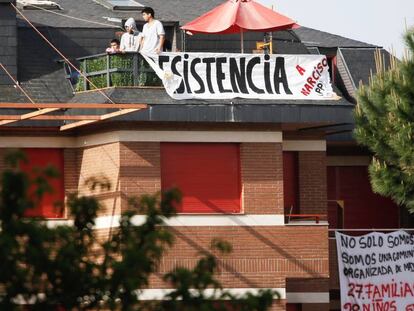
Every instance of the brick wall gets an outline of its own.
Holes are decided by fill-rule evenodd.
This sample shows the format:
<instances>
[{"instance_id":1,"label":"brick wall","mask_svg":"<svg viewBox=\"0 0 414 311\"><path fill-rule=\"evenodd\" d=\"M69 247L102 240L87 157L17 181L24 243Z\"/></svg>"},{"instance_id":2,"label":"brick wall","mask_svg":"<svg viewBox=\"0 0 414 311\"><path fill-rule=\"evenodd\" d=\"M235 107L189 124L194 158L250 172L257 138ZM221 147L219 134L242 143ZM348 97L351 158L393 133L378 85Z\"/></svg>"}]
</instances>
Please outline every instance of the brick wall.
<instances>
[{"instance_id":1,"label":"brick wall","mask_svg":"<svg viewBox=\"0 0 414 311\"><path fill-rule=\"evenodd\" d=\"M66 151L65 156L68 160L64 163L70 167L64 169L70 174L70 169L73 165L77 165L77 171L74 175L78 178L76 187L80 195L96 195L102 206L101 215L120 214L121 206L121 197L119 171L120 163L120 143L113 143L104 145L91 147L80 149L76 152L76 158L73 154L74 151ZM92 191L87 183L91 178L110 183L110 189L102 189L98 188ZM68 185L75 186L75 182L71 176L67 182Z\"/></svg>"},{"instance_id":2,"label":"brick wall","mask_svg":"<svg viewBox=\"0 0 414 311\"><path fill-rule=\"evenodd\" d=\"M304 152L299 152L299 178L300 200L300 214L320 214L327 215L327 186L326 153L318 151L306 151Z\"/></svg>"},{"instance_id":3,"label":"brick wall","mask_svg":"<svg viewBox=\"0 0 414 311\"><path fill-rule=\"evenodd\" d=\"M243 206L245 214L283 214L283 168L282 145L274 143L243 143L241 146L241 164L243 195Z\"/></svg>"},{"instance_id":4,"label":"brick wall","mask_svg":"<svg viewBox=\"0 0 414 311\"><path fill-rule=\"evenodd\" d=\"M160 154L160 143L156 142L144 142L132 143L124 142L120 144L120 181L121 191L123 195L122 206L123 211L127 208L127 202L126 198L132 196L139 197L145 194L154 194L160 191L161 187Z\"/></svg>"},{"instance_id":5,"label":"brick wall","mask_svg":"<svg viewBox=\"0 0 414 311\"><path fill-rule=\"evenodd\" d=\"M64 149L64 173L65 193L67 194L72 193L78 191L78 185L80 172L80 168L78 164L78 153L81 152L77 149Z\"/></svg>"},{"instance_id":6,"label":"brick wall","mask_svg":"<svg viewBox=\"0 0 414 311\"><path fill-rule=\"evenodd\" d=\"M330 274L330 289L339 289L339 279L338 260L337 253L336 240L334 239L330 239L329 242L329 258L330 268L329 266Z\"/></svg>"},{"instance_id":7,"label":"brick wall","mask_svg":"<svg viewBox=\"0 0 414 311\"><path fill-rule=\"evenodd\" d=\"M286 287L286 278L321 279L320 282L314 281L302 285L301 290L312 292L324 291L327 287L326 280L329 276L328 245L327 230L323 227L302 227L300 231L297 227L170 227L176 238L173 246L162 259L160 265L158 273L150 278L150 288L171 288L161 280L161 276L178 266L192 268L202 252L210 251L211 239L220 238L232 243L233 249L231 254L219 257L220 262L217 275L223 286L227 288L271 288ZM98 233L102 240L106 238L108 230L102 228ZM313 289L314 284L318 285L318 289Z\"/></svg>"},{"instance_id":8,"label":"brick wall","mask_svg":"<svg viewBox=\"0 0 414 311\"><path fill-rule=\"evenodd\" d=\"M17 77L17 37L16 14L14 10L9 3L14 1L1 1L0 4L0 61L15 78ZM12 85L13 83L11 80L1 68L0 70L0 85Z\"/></svg>"}]
</instances>

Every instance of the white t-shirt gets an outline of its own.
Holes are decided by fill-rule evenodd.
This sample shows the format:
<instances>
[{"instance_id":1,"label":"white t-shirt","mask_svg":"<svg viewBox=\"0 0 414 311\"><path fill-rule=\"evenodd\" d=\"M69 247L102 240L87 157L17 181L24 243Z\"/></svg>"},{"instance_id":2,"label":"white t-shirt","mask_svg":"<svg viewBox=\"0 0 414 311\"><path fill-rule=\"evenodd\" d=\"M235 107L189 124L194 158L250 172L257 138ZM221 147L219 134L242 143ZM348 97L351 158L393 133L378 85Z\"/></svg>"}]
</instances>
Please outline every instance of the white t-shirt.
<instances>
[{"instance_id":1,"label":"white t-shirt","mask_svg":"<svg viewBox=\"0 0 414 311\"><path fill-rule=\"evenodd\" d=\"M121 38L120 47L121 51L130 52L137 52L139 49L140 41L142 34L143 33L138 33L136 32L132 34L126 33L124 33Z\"/></svg>"},{"instance_id":2,"label":"white t-shirt","mask_svg":"<svg viewBox=\"0 0 414 311\"><path fill-rule=\"evenodd\" d=\"M165 35L164 27L163 26L161 22L157 20L153 20L152 24L147 23L144 25L142 35L144 39L143 48L142 46L141 52L147 53L151 54L156 52L155 51L159 44L160 40L160 36Z\"/></svg>"}]
</instances>

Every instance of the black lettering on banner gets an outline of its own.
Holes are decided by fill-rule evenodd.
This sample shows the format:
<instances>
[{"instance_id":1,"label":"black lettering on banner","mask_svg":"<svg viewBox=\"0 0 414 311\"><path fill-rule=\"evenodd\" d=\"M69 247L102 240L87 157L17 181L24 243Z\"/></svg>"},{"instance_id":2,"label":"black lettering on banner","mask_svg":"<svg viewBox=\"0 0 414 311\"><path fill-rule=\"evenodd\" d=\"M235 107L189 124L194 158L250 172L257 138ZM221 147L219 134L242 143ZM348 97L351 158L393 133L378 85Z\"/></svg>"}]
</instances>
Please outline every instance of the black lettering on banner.
<instances>
[{"instance_id":1,"label":"black lettering on banner","mask_svg":"<svg viewBox=\"0 0 414 311\"><path fill-rule=\"evenodd\" d=\"M346 252L342 250L341 258L343 263L345 264L363 266L369 266L377 263L377 254L375 253L371 253L363 255L362 254L358 254L350 255Z\"/></svg>"},{"instance_id":2,"label":"black lettering on banner","mask_svg":"<svg viewBox=\"0 0 414 311\"><path fill-rule=\"evenodd\" d=\"M239 67L237 64L237 59L233 58L230 58L229 64L230 68L230 76L232 88L234 93L239 93L248 94L248 91L246 83L246 64L246 59L245 57L241 57Z\"/></svg>"},{"instance_id":3,"label":"black lettering on banner","mask_svg":"<svg viewBox=\"0 0 414 311\"><path fill-rule=\"evenodd\" d=\"M280 84L282 84L284 89L285 94L287 94L291 95L292 93L289 87L285 67L285 61L284 57L277 57L276 60L276 64L274 74L274 80L275 92L280 95Z\"/></svg>"},{"instance_id":4,"label":"black lettering on banner","mask_svg":"<svg viewBox=\"0 0 414 311\"><path fill-rule=\"evenodd\" d=\"M177 56L175 57L174 57L171 63L171 69L172 73L178 76L182 77L178 70L177 69L177 63L180 62L181 62L181 56ZM176 91L177 94L182 94L185 92L184 81L181 81L179 88Z\"/></svg>"},{"instance_id":5,"label":"black lettering on banner","mask_svg":"<svg viewBox=\"0 0 414 311\"><path fill-rule=\"evenodd\" d=\"M315 89L315 93L316 92L321 95L323 95L323 93L322 93L324 90L324 85L322 83L318 83L316 86L318 87Z\"/></svg>"},{"instance_id":6,"label":"black lettering on banner","mask_svg":"<svg viewBox=\"0 0 414 311\"><path fill-rule=\"evenodd\" d=\"M340 235L341 239L341 246L347 248L351 248L351 249L355 248L356 244L356 239L353 237L349 237L345 235Z\"/></svg>"},{"instance_id":7,"label":"black lettering on banner","mask_svg":"<svg viewBox=\"0 0 414 311\"><path fill-rule=\"evenodd\" d=\"M206 75L207 83L209 90L209 92L213 94L215 93L214 90L212 83L211 76L211 64L215 62L215 58L204 58L202 62L206 64Z\"/></svg>"},{"instance_id":8,"label":"black lettering on banner","mask_svg":"<svg viewBox=\"0 0 414 311\"><path fill-rule=\"evenodd\" d=\"M404 271L414 272L414 263L410 262L406 262L408 263L404 263Z\"/></svg>"},{"instance_id":9,"label":"black lettering on banner","mask_svg":"<svg viewBox=\"0 0 414 311\"><path fill-rule=\"evenodd\" d=\"M191 63L190 70L192 75L199 85L201 87L197 90L193 93L200 94L205 92L205 86L203 81L199 75L198 74L195 67L196 67L197 64L201 63L201 59L199 58L195 58Z\"/></svg>"},{"instance_id":10,"label":"black lettering on banner","mask_svg":"<svg viewBox=\"0 0 414 311\"><path fill-rule=\"evenodd\" d=\"M158 59L158 63L159 67L163 70L164 63L168 63L170 59L170 57L165 55L160 55Z\"/></svg>"},{"instance_id":11,"label":"black lettering on banner","mask_svg":"<svg viewBox=\"0 0 414 311\"><path fill-rule=\"evenodd\" d=\"M191 93L191 87L189 83L188 74L188 62L189 56L188 54L184 54L184 65L183 63L184 80L187 92L187 93Z\"/></svg>"},{"instance_id":12,"label":"black lettering on banner","mask_svg":"<svg viewBox=\"0 0 414 311\"><path fill-rule=\"evenodd\" d=\"M375 247L381 247L385 244L384 243L383 237L379 236L378 237L374 236L367 236L365 237L363 236L359 238L359 244L361 249L363 249Z\"/></svg>"},{"instance_id":13,"label":"black lettering on banner","mask_svg":"<svg viewBox=\"0 0 414 311\"><path fill-rule=\"evenodd\" d=\"M399 234L395 236L388 236L387 239L388 246L391 248L393 248L397 247L401 245L414 245L414 237L403 234Z\"/></svg>"},{"instance_id":14,"label":"black lettering on banner","mask_svg":"<svg viewBox=\"0 0 414 311\"><path fill-rule=\"evenodd\" d=\"M254 83L252 78L253 74L253 70L255 66L261 63L260 57L254 57L248 62L247 67L247 79L249 87L256 93L259 94L264 94L265 92L265 91L257 87L256 86Z\"/></svg>"},{"instance_id":15,"label":"black lettering on banner","mask_svg":"<svg viewBox=\"0 0 414 311\"><path fill-rule=\"evenodd\" d=\"M162 70L170 69L174 75L182 78L179 86L175 91L176 94L219 94L230 93L242 95L245 94L293 95L287 75L286 64L286 58L282 56L275 56L273 57L268 55L247 57L222 57L222 55L207 54L193 55L190 52L177 55L160 55L155 61ZM301 93L306 96L311 95L311 92L315 90L316 95L322 96L331 87L322 80L322 72L326 71L324 65L327 64L327 60L323 58L307 79L301 78L306 82L302 88ZM406 241L396 240L388 243L396 246L402 243L406 243ZM304 74L305 70L301 65L297 65L297 69L300 75ZM349 247L354 248L355 244ZM350 243L355 243L355 241L350 241Z\"/></svg>"},{"instance_id":16,"label":"black lettering on banner","mask_svg":"<svg viewBox=\"0 0 414 311\"><path fill-rule=\"evenodd\" d=\"M232 91L233 90L225 89L224 90L223 82L226 78L226 76L223 71L223 64L227 63L227 58L225 57L221 57L216 59L216 68L217 82L218 88L220 93L231 93Z\"/></svg>"},{"instance_id":17,"label":"black lettering on banner","mask_svg":"<svg viewBox=\"0 0 414 311\"><path fill-rule=\"evenodd\" d=\"M264 66L264 74L266 91L270 94L273 94L273 91L270 79L270 64L269 59L270 61L270 57L269 55L265 55L264 58L265 59Z\"/></svg>"}]
</instances>

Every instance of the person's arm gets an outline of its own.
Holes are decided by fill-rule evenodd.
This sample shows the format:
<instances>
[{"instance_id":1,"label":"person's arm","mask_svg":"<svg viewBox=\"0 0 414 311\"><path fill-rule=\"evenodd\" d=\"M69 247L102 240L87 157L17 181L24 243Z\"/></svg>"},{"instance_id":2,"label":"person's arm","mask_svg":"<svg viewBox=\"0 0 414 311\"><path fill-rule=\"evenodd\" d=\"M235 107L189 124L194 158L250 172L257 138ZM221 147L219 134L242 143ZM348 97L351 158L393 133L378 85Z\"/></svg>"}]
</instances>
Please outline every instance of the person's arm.
<instances>
[{"instance_id":1,"label":"person's arm","mask_svg":"<svg viewBox=\"0 0 414 311\"><path fill-rule=\"evenodd\" d=\"M160 35L159 38L159 44L157 48L156 49L156 53L158 54L162 52L163 51L163 47L165 42L165 35Z\"/></svg>"},{"instance_id":2,"label":"person's arm","mask_svg":"<svg viewBox=\"0 0 414 311\"><path fill-rule=\"evenodd\" d=\"M159 37L159 43L157 48L156 49L156 53L158 54L162 52L163 50L164 45L165 41L165 31L163 26L161 22L158 22L157 25L157 34Z\"/></svg>"},{"instance_id":3,"label":"person's arm","mask_svg":"<svg viewBox=\"0 0 414 311\"><path fill-rule=\"evenodd\" d=\"M125 37L126 36L122 35L120 45L119 51L122 53L125 53L126 46L125 43Z\"/></svg>"},{"instance_id":4,"label":"person's arm","mask_svg":"<svg viewBox=\"0 0 414 311\"><path fill-rule=\"evenodd\" d=\"M141 33L139 32L137 36L136 37L135 39L134 37L134 52L139 52L140 48L141 37Z\"/></svg>"},{"instance_id":5,"label":"person's arm","mask_svg":"<svg viewBox=\"0 0 414 311\"><path fill-rule=\"evenodd\" d=\"M141 51L143 47L144 43L144 37L142 33L141 32L139 39L139 50L137 51Z\"/></svg>"}]
</instances>

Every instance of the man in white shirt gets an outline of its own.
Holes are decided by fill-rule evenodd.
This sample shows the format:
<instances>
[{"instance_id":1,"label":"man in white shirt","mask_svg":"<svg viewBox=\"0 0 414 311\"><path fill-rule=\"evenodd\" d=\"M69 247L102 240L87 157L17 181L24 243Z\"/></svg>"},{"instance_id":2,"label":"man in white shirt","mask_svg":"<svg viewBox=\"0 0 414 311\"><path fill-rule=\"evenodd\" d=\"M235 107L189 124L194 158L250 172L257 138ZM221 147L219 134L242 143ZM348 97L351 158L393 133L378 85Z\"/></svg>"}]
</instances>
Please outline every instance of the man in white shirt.
<instances>
[{"instance_id":1,"label":"man in white shirt","mask_svg":"<svg viewBox=\"0 0 414 311\"><path fill-rule=\"evenodd\" d=\"M163 51L163 47L165 40L165 33L164 28L161 22L155 19L155 14L154 10L150 7L146 7L141 11L143 18L146 23L143 28L141 44L141 48L140 52L147 54L154 54L154 53L158 54Z\"/></svg>"},{"instance_id":2,"label":"man in white shirt","mask_svg":"<svg viewBox=\"0 0 414 311\"><path fill-rule=\"evenodd\" d=\"M129 18L125 23L124 25L127 32L122 35L121 39L120 48L121 52L138 52L140 45L141 38L142 34L138 31L134 18Z\"/></svg>"}]
</instances>

